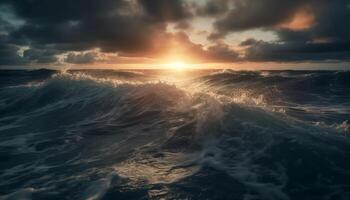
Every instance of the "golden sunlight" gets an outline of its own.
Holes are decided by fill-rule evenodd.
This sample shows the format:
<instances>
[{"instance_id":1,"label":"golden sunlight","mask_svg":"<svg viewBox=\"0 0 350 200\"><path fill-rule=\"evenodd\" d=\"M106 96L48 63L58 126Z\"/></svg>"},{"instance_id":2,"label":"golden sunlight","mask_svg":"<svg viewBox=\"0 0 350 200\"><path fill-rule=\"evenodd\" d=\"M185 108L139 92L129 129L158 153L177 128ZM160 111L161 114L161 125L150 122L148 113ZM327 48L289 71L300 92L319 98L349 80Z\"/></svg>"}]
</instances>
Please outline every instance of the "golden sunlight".
<instances>
[{"instance_id":1,"label":"golden sunlight","mask_svg":"<svg viewBox=\"0 0 350 200\"><path fill-rule=\"evenodd\" d=\"M185 69L189 67L188 66L186 63L180 61L176 61L178 62L169 63L167 66L172 69L179 70L180 70L180 71Z\"/></svg>"}]
</instances>

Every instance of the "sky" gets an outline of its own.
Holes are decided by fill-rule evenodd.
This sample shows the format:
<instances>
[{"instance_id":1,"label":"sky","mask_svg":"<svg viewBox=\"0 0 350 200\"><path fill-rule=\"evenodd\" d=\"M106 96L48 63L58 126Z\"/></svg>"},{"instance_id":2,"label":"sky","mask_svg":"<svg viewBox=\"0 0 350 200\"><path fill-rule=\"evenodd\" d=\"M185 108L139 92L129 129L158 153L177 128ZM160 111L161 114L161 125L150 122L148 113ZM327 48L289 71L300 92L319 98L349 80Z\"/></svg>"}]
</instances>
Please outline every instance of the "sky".
<instances>
[{"instance_id":1,"label":"sky","mask_svg":"<svg viewBox=\"0 0 350 200\"><path fill-rule=\"evenodd\" d=\"M45 67L62 68L66 67L87 68L145 68L174 66L174 62L197 67L228 67L246 69L350 69L350 0L48 0L0 0L0 68L37 67Z\"/></svg>"}]
</instances>

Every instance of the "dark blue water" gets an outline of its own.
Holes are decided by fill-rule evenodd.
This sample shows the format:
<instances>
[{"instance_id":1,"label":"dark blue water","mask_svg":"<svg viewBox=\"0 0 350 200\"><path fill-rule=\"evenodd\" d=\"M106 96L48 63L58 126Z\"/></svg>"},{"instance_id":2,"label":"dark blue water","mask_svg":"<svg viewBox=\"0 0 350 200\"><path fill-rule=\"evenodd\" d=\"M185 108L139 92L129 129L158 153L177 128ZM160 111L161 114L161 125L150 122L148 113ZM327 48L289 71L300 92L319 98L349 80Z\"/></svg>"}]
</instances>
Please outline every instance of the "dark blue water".
<instances>
[{"instance_id":1,"label":"dark blue water","mask_svg":"<svg viewBox=\"0 0 350 200\"><path fill-rule=\"evenodd\" d=\"M350 200L350 140L349 136L350 102L350 72L342 71L273 71L251 72L225 70L181 71L158 71L154 70L122 71L102 70L60 71L42 70L28 71L0 71L0 199L174 199L296 200Z\"/></svg>"}]
</instances>

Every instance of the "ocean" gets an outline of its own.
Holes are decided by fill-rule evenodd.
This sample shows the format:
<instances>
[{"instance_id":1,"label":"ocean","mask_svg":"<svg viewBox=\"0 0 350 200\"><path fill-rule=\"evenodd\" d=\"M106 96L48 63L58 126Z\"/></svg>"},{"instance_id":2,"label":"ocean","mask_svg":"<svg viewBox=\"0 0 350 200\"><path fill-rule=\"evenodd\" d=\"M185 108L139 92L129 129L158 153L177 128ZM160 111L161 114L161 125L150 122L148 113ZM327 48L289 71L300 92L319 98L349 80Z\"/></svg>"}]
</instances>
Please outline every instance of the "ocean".
<instances>
[{"instance_id":1,"label":"ocean","mask_svg":"<svg viewBox=\"0 0 350 200\"><path fill-rule=\"evenodd\" d=\"M245 71L223 70L80 70L58 71L41 69L37 70L0 70L0 199L90 199L116 199L120 200L147 199L287 200L350 200L350 80L350 71Z\"/></svg>"}]
</instances>

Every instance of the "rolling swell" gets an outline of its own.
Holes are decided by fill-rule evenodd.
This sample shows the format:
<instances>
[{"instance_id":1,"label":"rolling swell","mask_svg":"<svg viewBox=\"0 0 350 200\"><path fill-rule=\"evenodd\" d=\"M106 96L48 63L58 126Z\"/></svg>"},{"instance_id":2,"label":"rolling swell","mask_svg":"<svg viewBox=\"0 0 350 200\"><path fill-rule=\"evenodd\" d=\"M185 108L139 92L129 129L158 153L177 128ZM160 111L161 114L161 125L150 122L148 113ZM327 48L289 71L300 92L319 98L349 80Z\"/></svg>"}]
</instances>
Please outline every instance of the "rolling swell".
<instances>
[{"instance_id":1,"label":"rolling swell","mask_svg":"<svg viewBox=\"0 0 350 200\"><path fill-rule=\"evenodd\" d=\"M153 75L149 77L146 73L98 71L70 71L63 73L57 72L39 77L29 76L17 85L13 82L2 85L0 93L0 157L4 164L0 166L1 194L5 199L31 198L36 199L55 199L62 198L77 199L190 199L347 199L349 195L350 148L347 136L349 129L346 119L349 119L348 72L246 72L224 71L195 78L184 83L161 82Z\"/></svg>"}]
</instances>

